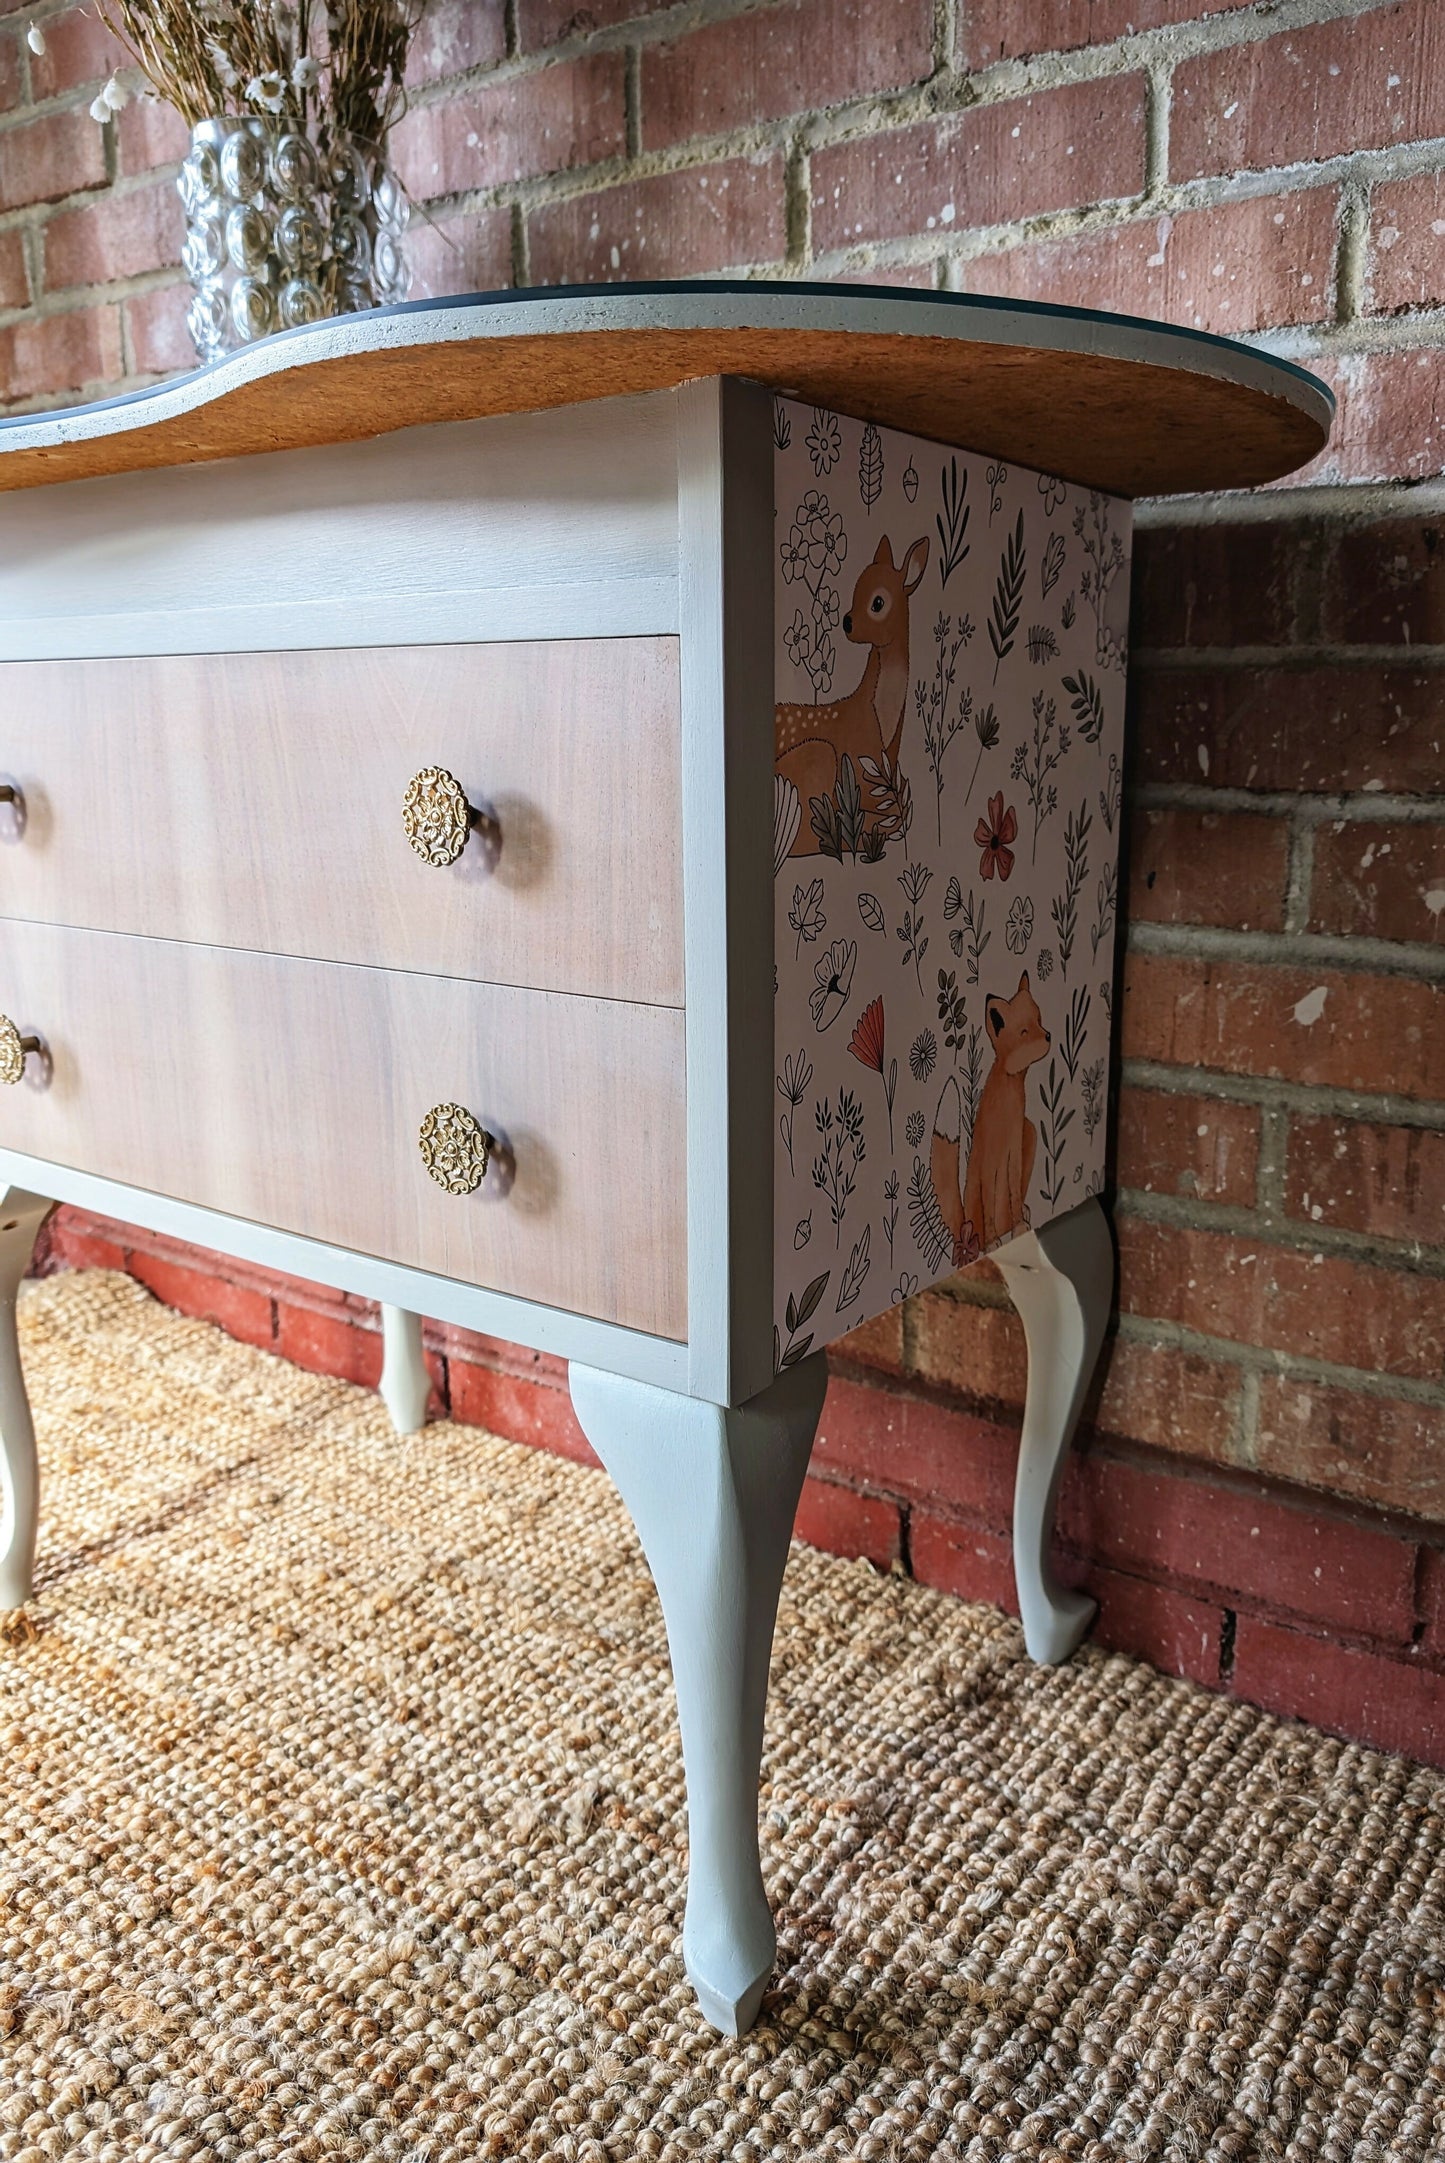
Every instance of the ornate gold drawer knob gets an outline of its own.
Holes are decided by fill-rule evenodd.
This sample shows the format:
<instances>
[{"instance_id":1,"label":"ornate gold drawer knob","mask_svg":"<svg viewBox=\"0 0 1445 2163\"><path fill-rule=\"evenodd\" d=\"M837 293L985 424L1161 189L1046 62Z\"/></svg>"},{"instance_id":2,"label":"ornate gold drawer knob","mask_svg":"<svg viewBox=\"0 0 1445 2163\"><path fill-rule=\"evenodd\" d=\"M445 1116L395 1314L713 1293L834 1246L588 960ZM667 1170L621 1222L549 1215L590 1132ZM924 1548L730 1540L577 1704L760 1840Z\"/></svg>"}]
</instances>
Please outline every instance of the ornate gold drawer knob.
<instances>
[{"instance_id":1,"label":"ornate gold drawer knob","mask_svg":"<svg viewBox=\"0 0 1445 2163\"><path fill-rule=\"evenodd\" d=\"M0 1084L12 1085L20 1082L23 1076L26 1057L42 1049L41 1038L32 1034L22 1036L16 1025L8 1016L0 1015Z\"/></svg>"},{"instance_id":2,"label":"ornate gold drawer knob","mask_svg":"<svg viewBox=\"0 0 1445 2163\"><path fill-rule=\"evenodd\" d=\"M496 823L489 814L471 806L458 780L444 768L436 766L423 769L412 778L403 796L402 823L411 847L424 863L437 867L449 866L460 856L473 829L495 835Z\"/></svg>"},{"instance_id":3,"label":"ornate gold drawer knob","mask_svg":"<svg viewBox=\"0 0 1445 2163\"><path fill-rule=\"evenodd\" d=\"M469 1194L483 1182L496 1142L469 1110L453 1102L434 1106L420 1122L419 1145L424 1164L433 1179L450 1194Z\"/></svg>"}]
</instances>

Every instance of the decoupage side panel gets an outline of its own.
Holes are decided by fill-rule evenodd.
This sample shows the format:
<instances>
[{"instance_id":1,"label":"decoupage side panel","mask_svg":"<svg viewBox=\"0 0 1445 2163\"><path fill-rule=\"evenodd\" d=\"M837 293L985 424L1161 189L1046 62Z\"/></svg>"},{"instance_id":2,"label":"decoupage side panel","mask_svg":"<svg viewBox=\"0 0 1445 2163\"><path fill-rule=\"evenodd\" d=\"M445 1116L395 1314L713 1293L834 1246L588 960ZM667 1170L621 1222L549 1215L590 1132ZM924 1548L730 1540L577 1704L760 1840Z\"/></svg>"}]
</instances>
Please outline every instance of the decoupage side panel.
<instances>
[{"instance_id":1,"label":"decoupage side panel","mask_svg":"<svg viewBox=\"0 0 1445 2163\"><path fill-rule=\"evenodd\" d=\"M775 401L775 1364L785 1366L1031 1226L1036 1230L1102 1187L1109 1073L1130 543L1129 504L1016 467L780 398Z\"/></svg>"}]
</instances>

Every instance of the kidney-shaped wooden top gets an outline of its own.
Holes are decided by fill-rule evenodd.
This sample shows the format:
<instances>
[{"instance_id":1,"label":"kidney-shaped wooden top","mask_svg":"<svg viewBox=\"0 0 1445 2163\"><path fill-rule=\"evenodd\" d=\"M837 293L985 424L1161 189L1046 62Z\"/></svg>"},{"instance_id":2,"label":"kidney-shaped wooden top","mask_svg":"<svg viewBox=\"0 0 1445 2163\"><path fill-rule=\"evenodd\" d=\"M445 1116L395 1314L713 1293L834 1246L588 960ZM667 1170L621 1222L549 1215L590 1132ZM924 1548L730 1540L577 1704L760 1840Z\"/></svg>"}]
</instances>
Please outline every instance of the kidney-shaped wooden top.
<instances>
[{"instance_id":1,"label":"kidney-shaped wooden top","mask_svg":"<svg viewBox=\"0 0 1445 2163\"><path fill-rule=\"evenodd\" d=\"M283 332L191 374L108 402L0 420L0 489L373 436L410 425L537 409L673 386L690 378L726 374L750 377L815 403L1130 496L1249 487L1278 477L1309 461L1326 443L1334 403L1326 387L1302 369L1234 341L1141 319L984 297L859 287L722 282L551 289L412 303Z\"/></svg>"}]
</instances>

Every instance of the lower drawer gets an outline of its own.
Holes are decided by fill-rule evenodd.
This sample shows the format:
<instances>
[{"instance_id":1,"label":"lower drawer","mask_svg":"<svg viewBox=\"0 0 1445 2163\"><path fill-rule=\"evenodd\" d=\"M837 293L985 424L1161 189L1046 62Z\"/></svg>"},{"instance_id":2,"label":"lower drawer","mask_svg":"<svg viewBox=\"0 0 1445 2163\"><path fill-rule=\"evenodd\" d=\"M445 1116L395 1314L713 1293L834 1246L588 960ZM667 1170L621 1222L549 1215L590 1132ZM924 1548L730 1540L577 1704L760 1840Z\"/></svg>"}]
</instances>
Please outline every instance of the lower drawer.
<instances>
[{"instance_id":1,"label":"lower drawer","mask_svg":"<svg viewBox=\"0 0 1445 2163\"><path fill-rule=\"evenodd\" d=\"M0 1010L43 1039L53 1066L47 1086L33 1058L21 1084L0 1090L0 1146L349 1248L665 1337L687 1337L684 1013L678 1010L6 920L0 921ZM474 1193L448 1193L428 1173L419 1144L419 1126L432 1106L459 1103L504 1144L504 1153Z\"/></svg>"}]
</instances>

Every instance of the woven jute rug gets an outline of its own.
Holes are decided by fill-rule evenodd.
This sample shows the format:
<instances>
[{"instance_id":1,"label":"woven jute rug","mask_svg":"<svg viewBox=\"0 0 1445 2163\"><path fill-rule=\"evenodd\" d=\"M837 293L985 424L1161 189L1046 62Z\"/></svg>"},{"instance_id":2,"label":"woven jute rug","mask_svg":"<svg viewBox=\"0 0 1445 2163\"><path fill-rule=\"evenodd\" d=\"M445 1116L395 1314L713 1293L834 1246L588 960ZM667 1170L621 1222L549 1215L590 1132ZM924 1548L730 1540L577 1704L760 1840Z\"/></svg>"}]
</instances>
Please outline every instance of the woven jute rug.
<instances>
[{"instance_id":1,"label":"woven jute rug","mask_svg":"<svg viewBox=\"0 0 1445 2163\"><path fill-rule=\"evenodd\" d=\"M1438 2158L1445 2153L1445 1784L1440 1775L1270 1719L1095 1650L1052 1672L1027 1665L1014 1623L898 1578L797 1548L789 1565L776 1653L763 1796L766 1877L780 1918L780 1965L756 2031L737 2045L701 2025L679 1962L686 1818L663 1629L640 1549L604 1477L454 1425L399 1444L373 1396L296 1370L160 1307L125 1277L93 1272L28 1287L21 1318L46 1477L40 1590L0 1647L0 2154L9 2159L652 2158Z\"/></svg>"}]
</instances>

